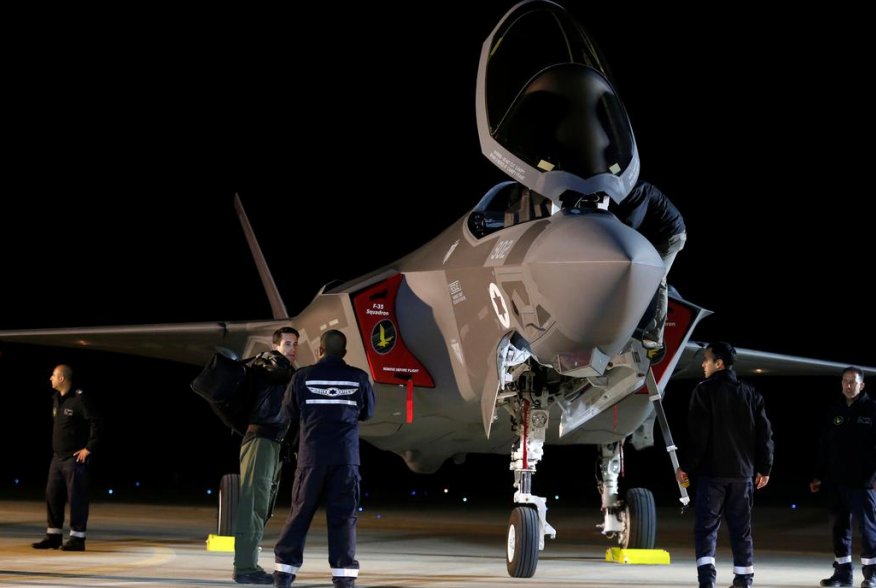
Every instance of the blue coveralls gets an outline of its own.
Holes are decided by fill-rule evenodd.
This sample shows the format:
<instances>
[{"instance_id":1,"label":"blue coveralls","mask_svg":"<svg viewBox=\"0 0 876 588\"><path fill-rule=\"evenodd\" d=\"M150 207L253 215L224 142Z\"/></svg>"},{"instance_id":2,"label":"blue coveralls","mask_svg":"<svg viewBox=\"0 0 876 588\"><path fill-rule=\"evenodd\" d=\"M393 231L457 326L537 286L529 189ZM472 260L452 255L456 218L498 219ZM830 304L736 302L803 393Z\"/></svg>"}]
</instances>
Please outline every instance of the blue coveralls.
<instances>
[{"instance_id":1,"label":"blue coveralls","mask_svg":"<svg viewBox=\"0 0 876 588\"><path fill-rule=\"evenodd\" d=\"M47 535L62 535L65 505L69 499L70 507L70 536L85 540L89 508L88 494L90 459L84 463L78 462L74 456L74 452L87 448L92 455L100 442L103 421L85 394L77 389L62 395L56 391L53 400L53 457L50 464L46 490L47 514L48 523Z\"/></svg>"},{"instance_id":2,"label":"blue coveralls","mask_svg":"<svg viewBox=\"0 0 876 588\"><path fill-rule=\"evenodd\" d=\"M335 580L351 579L358 577L359 563L355 558L357 509L359 498L359 421L373 417L375 397L367 375L364 371L348 365L338 356L326 356L317 363L296 372L286 392L284 405L293 422L300 422L298 461L292 492L292 509L275 547L275 570L294 575L302 565L306 535L316 510L324 501L326 510L330 567Z\"/></svg>"},{"instance_id":3,"label":"blue coveralls","mask_svg":"<svg viewBox=\"0 0 876 588\"><path fill-rule=\"evenodd\" d=\"M820 447L816 478L828 482L831 515L833 520L832 535L836 565L846 567L851 575L852 553L852 519L857 520L861 530L862 544L861 561L866 579L876 574L876 482L876 403L863 390L850 406L844 398L832 406Z\"/></svg>"},{"instance_id":4,"label":"blue coveralls","mask_svg":"<svg viewBox=\"0 0 876 588\"><path fill-rule=\"evenodd\" d=\"M753 502L753 478L755 474L770 475L773 457L772 428L765 413L763 399L751 386L738 380L732 367L715 372L697 385L691 398L688 417L689 449L682 469L696 476L695 502L696 518L694 530L698 577L701 584L708 584L716 580L715 557L718 530L723 515L727 522L733 556L733 571L738 585L750 585L753 574L753 545L751 533L751 513Z\"/></svg>"}]
</instances>

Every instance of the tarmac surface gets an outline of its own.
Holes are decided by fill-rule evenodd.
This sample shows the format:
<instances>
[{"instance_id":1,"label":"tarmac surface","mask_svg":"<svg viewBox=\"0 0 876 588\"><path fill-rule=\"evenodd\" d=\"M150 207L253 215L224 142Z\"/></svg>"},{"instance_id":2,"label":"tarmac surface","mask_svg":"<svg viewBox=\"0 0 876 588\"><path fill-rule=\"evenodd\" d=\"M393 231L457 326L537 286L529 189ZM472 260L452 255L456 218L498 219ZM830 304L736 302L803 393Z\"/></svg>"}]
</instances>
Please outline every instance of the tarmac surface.
<instances>
[{"instance_id":1,"label":"tarmac surface","mask_svg":"<svg viewBox=\"0 0 876 588\"><path fill-rule=\"evenodd\" d=\"M657 544L671 553L671 565L626 565L605 562L605 549L612 545L594 529L600 513L582 509L550 508L547 519L559 531L556 540L547 539L534 578L516 580L507 576L504 557L506 525L510 510L428 507L418 509L373 509L360 514L358 552L362 572L357 582L362 588L581 587L697 586L692 535L693 513L679 514L678 509L659 509ZM204 506L180 506L102 503L92 504L86 552L34 551L29 544L45 535L45 505L40 502L0 501L0 586L80 587L135 586L162 588L236 586L231 579L233 553L207 552L205 540L216 529L217 509ZM827 513L814 509L790 510L755 506L755 587L812 587L832 572ZM318 512L308 540L305 563L294 585L304 588L330 587L324 516ZM266 530L260 564L270 571L273 561L272 548L287 512L282 506ZM724 528L719 537L718 586L730 586L732 561ZM855 587L862 581L860 566L856 563Z\"/></svg>"}]
</instances>

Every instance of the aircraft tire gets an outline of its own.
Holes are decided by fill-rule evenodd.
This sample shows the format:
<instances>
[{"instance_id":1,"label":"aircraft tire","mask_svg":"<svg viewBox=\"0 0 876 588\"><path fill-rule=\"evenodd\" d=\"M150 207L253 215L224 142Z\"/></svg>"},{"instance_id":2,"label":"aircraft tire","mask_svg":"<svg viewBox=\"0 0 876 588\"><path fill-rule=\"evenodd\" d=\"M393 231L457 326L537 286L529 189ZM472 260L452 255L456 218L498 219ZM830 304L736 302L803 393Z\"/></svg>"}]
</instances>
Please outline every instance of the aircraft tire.
<instances>
[{"instance_id":1,"label":"aircraft tire","mask_svg":"<svg viewBox=\"0 0 876 588\"><path fill-rule=\"evenodd\" d=\"M219 493L218 530L218 535L223 536L234 536L234 522L239 499L239 487L240 483L238 474L226 474L221 479Z\"/></svg>"},{"instance_id":2,"label":"aircraft tire","mask_svg":"<svg viewBox=\"0 0 876 588\"><path fill-rule=\"evenodd\" d=\"M647 488L630 488L626 494L626 518L627 522L626 543L623 547L633 549L653 549L656 542L656 508L653 495Z\"/></svg>"},{"instance_id":3,"label":"aircraft tire","mask_svg":"<svg viewBox=\"0 0 876 588\"><path fill-rule=\"evenodd\" d=\"M518 506L512 510L508 529L506 563L508 572L511 577L524 578L533 577L537 566L539 551L539 521L538 514L535 508L527 506Z\"/></svg>"}]
</instances>

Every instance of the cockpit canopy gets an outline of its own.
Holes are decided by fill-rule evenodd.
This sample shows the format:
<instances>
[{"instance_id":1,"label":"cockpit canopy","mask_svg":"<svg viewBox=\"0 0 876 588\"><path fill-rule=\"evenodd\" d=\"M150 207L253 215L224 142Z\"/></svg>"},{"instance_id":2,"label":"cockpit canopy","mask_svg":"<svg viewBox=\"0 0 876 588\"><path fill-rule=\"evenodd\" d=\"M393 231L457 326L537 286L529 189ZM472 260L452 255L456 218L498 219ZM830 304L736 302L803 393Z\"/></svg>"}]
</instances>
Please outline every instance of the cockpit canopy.
<instances>
[{"instance_id":1,"label":"cockpit canopy","mask_svg":"<svg viewBox=\"0 0 876 588\"><path fill-rule=\"evenodd\" d=\"M625 110L611 82L605 61L580 24L560 6L545 0L528 0L520 3L508 12L484 43L478 74L477 109L478 129L483 153L510 177L535 192L549 198L559 205L562 195L570 190L582 194L603 192L618 203L625 198L638 179L639 161L634 135Z\"/></svg>"}]
</instances>

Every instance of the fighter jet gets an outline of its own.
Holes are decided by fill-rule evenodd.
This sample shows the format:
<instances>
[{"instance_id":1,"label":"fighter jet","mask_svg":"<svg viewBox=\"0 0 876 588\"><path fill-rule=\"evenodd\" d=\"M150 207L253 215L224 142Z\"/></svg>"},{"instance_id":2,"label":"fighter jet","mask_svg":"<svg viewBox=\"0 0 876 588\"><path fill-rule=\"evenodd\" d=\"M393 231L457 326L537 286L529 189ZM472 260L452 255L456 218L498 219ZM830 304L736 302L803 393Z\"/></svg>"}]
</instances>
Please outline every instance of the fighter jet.
<instances>
[{"instance_id":1,"label":"fighter jet","mask_svg":"<svg viewBox=\"0 0 876 588\"><path fill-rule=\"evenodd\" d=\"M695 374L704 347L690 339L696 324L710 312L675 295L670 302L663 361L652 366L638 333L665 270L660 256L646 239L602 208L580 205L577 196L601 193L620 202L638 178L639 161L632 129L602 57L582 27L557 4L536 0L519 3L505 15L484 43L477 83L477 120L483 153L510 178L488 190L472 209L432 240L399 260L345 283L324 287L307 307L290 317L239 198L234 203L273 310L271 320L12 331L0 331L1 340L113 351L203 365L217 349L240 358L268 349L273 330L292 323L301 334L298 364L314 363L320 335L327 329L340 329L348 338L347 362L369 369L378 400L374 418L361 426L361 437L381 449L394 452L415 472L434 473L446 460L472 453L508 454L516 490L507 535L507 568L511 577L533 577L545 535L554 535L544 498L531 493L536 467L550 445L597 445L603 535L623 547L654 547L657 515L652 494L645 488L619 489L621 447L628 439L636 449L652 446L662 391L671 376ZM743 375L762 369L783 373L836 374L844 365L740 349L737 371Z\"/></svg>"}]
</instances>

